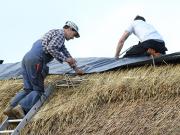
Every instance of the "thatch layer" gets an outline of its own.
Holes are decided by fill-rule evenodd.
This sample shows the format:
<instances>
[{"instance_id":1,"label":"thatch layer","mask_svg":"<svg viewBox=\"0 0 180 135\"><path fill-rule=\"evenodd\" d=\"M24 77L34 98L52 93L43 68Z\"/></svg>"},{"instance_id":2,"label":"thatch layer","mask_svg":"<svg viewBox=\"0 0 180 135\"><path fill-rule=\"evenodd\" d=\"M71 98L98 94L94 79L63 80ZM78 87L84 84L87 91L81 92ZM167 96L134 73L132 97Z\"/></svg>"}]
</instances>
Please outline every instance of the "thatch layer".
<instances>
[{"instance_id":1,"label":"thatch layer","mask_svg":"<svg viewBox=\"0 0 180 135\"><path fill-rule=\"evenodd\" d=\"M180 94L180 65L168 65L170 66L150 67L145 67L108 72L84 76L88 80L83 82L82 82L80 86L75 88L57 88L40 110L22 132L23 135L32 134L36 135L39 134L45 135L50 134L95 134L99 135L112 134L166 134L176 134L180 132L179 128L180 126L180 108L179 104ZM15 85L15 81L1 81L2 85L0 88L1 93L4 93L3 100L0 102L1 106L1 110L3 110L11 97L22 87L22 84ZM62 76L51 76L46 79L49 82L53 82L58 79L62 78ZM8 90L12 90L11 94Z\"/></svg>"}]
</instances>

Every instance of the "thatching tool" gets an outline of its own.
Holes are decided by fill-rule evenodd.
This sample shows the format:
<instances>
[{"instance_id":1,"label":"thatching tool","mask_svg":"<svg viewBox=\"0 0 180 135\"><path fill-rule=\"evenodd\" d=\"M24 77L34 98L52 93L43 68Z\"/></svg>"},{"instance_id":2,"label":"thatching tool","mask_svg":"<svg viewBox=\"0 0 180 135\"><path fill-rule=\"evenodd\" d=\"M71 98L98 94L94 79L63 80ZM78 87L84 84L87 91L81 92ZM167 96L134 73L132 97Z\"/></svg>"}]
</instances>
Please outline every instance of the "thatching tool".
<instances>
[{"instance_id":1,"label":"thatching tool","mask_svg":"<svg viewBox=\"0 0 180 135\"><path fill-rule=\"evenodd\" d=\"M82 81L84 80L86 80L80 77L71 78L68 74L64 74L64 79L56 81L55 85L56 83L56 87L69 87L67 88L71 87L75 88L75 86L79 86Z\"/></svg>"}]
</instances>

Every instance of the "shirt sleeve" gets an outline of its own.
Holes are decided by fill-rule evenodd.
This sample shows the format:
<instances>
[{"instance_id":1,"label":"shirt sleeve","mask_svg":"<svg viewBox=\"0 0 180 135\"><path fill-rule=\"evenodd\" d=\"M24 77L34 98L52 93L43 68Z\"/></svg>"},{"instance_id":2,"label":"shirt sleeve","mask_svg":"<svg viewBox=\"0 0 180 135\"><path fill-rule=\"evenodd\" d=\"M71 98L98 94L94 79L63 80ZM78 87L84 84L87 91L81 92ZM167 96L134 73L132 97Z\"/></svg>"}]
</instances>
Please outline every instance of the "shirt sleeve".
<instances>
[{"instance_id":1,"label":"shirt sleeve","mask_svg":"<svg viewBox=\"0 0 180 135\"><path fill-rule=\"evenodd\" d=\"M127 26L126 31L130 33L128 34L132 34L134 29L133 27L133 23L128 27Z\"/></svg>"},{"instance_id":2,"label":"shirt sleeve","mask_svg":"<svg viewBox=\"0 0 180 135\"><path fill-rule=\"evenodd\" d=\"M65 46L66 45L62 45L61 49L62 53L66 56L65 57L69 58L72 57L69 52Z\"/></svg>"},{"instance_id":3,"label":"shirt sleeve","mask_svg":"<svg viewBox=\"0 0 180 135\"><path fill-rule=\"evenodd\" d=\"M65 62L66 56L64 54L63 50L64 42L63 38L62 38L58 36L54 36L50 41L48 45L47 47L46 45L46 48L49 54L51 55L57 60L62 63L64 60Z\"/></svg>"},{"instance_id":4,"label":"shirt sleeve","mask_svg":"<svg viewBox=\"0 0 180 135\"><path fill-rule=\"evenodd\" d=\"M56 34L55 31L56 30L51 30L45 34L42 38L42 42L43 46L47 46L49 41L50 41L52 37Z\"/></svg>"}]
</instances>

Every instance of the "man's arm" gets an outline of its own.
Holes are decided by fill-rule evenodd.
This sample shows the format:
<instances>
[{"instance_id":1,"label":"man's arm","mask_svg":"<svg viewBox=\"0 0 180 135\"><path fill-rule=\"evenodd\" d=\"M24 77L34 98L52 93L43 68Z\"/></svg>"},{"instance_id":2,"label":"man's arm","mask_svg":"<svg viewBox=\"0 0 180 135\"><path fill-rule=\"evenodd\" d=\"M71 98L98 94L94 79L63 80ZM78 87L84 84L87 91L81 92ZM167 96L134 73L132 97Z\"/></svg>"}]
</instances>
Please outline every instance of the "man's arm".
<instances>
[{"instance_id":1,"label":"man's arm","mask_svg":"<svg viewBox=\"0 0 180 135\"><path fill-rule=\"evenodd\" d=\"M66 61L69 65L76 73L76 74L81 75L85 74L84 73L84 71L78 67L77 68L76 61L76 60L71 57L72 58L67 58Z\"/></svg>"},{"instance_id":2,"label":"man's arm","mask_svg":"<svg viewBox=\"0 0 180 135\"><path fill-rule=\"evenodd\" d=\"M69 52L65 46L64 43L61 47L61 50L65 57L70 58L72 58L71 54Z\"/></svg>"},{"instance_id":3,"label":"man's arm","mask_svg":"<svg viewBox=\"0 0 180 135\"><path fill-rule=\"evenodd\" d=\"M59 51L59 50L56 46L52 45L49 45L51 46L47 46L49 47L47 48L49 53L60 62L64 62L63 61L68 63L71 68L73 68L73 70L77 73L75 74L82 75L84 74L84 71L77 67L76 62L77 61L73 58L71 56L67 50L65 51L67 51L66 54L62 55ZM68 57L69 58L66 57L67 55Z\"/></svg>"},{"instance_id":4,"label":"man's arm","mask_svg":"<svg viewBox=\"0 0 180 135\"><path fill-rule=\"evenodd\" d=\"M81 75L85 73L81 70L81 69L77 67L76 62L77 61L73 58L72 57L66 48L64 44L64 40L63 36L53 36L53 30L51 33L45 34L48 36L44 36L43 40L45 45L44 46L49 54L50 54L61 63L63 62L67 62L71 68L73 68L75 70L76 74ZM47 46L47 40L52 36L54 37L49 41L49 42Z\"/></svg>"},{"instance_id":5,"label":"man's arm","mask_svg":"<svg viewBox=\"0 0 180 135\"><path fill-rule=\"evenodd\" d=\"M61 53L60 49L61 47L64 43L63 38L59 37L53 37L49 43L50 44L45 46L49 54L51 55L60 62L63 63L61 62L65 61L66 57Z\"/></svg>"},{"instance_id":6,"label":"man's arm","mask_svg":"<svg viewBox=\"0 0 180 135\"><path fill-rule=\"evenodd\" d=\"M116 49L115 58L119 58L119 55L123 47L124 43L129 36L130 35L128 31L125 31L121 37L119 41Z\"/></svg>"}]
</instances>

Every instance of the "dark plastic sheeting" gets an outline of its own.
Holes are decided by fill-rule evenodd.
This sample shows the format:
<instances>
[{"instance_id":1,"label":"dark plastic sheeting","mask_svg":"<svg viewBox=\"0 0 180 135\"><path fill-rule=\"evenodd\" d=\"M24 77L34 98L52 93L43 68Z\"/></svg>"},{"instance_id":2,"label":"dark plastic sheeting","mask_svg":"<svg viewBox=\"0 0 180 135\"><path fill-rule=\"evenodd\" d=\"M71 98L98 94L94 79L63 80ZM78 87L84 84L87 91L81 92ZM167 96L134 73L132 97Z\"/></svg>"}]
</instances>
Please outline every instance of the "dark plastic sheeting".
<instances>
[{"instance_id":1,"label":"dark plastic sheeting","mask_svg":"<svg viewBox=\"0 0 180 135\"><path fill-rule=\"evenodd\" d=\"M4 63L3 62L3 60L0 60L0 64Z\"/></svg>"},{"instance_id":2,"label":"dark plastic sheeting","mask_svg":"<svg viewBox=\"0 0 180 135\"><path fill-rule=\"evenodd\" d=\"M77 64L80 68L84 70L86 74L92 73L101 72L123 68L129 67L140 66L148 64L153 64L153 59L150 57L141 57L125 58L121 58L117 60L113 58L103 58L91 57L89 58L77 58ZM9 64L1 64L0 67L0 79L6 79L17 78L21 78L21 63L19 62L15 63ZM48 64L50 68L50 74L71 74L75 72L66 64L67 63L61 64L55 60ZM154 61L156 65L161 64L180 63L180 52L176 52L178 53L169 54L158 57L154 59Z\"/></svg>"}]
</instances>

